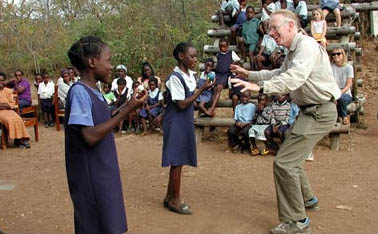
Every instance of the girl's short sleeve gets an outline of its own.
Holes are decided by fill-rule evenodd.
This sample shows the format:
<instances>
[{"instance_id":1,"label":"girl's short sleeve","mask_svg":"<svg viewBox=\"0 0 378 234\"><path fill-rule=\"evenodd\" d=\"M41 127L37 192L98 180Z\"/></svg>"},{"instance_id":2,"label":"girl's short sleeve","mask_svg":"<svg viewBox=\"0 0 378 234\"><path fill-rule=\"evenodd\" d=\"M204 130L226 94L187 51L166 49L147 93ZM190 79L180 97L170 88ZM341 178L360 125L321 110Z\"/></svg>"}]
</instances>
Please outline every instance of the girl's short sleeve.
<instances>
[{"instance_id":1,"label":"girl's short sleeve","mask_svg":"<svg viewBox=\"0 0 378 234\"><path fill-rule=\"evenodd\" d=\"M94 125L92 114L92 102L90 97L88 93L85 89L85 88L80 85L73 86L69 98L70 102L70 109L68 125L69 125L95 126Z\"/></svg>"},{"instance_id":2,"label":"girl's short sleeve","mask_svg":"<svg viewBox=\"0 0 378 234\"><path fill-rule=\"evenodd\" d=\"M167 80L166 85L170 92L173 101L178 100L185 100L185 89L179 78L173 75L172 75L168 81Z\"/></svg>"}]
</instances>

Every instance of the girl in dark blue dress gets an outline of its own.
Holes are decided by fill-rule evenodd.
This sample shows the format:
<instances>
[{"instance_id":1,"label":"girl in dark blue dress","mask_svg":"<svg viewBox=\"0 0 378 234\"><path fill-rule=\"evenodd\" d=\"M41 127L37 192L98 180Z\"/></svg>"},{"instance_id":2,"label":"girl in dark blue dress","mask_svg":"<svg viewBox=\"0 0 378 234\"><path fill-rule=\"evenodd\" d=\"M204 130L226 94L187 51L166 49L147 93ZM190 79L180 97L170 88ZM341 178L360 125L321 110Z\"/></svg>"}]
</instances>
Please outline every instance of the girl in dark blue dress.
<instances>
[{"instance_id":1,"label":"girl in dark blue dress","mask_svg":"<svg viewBox=\"0 0 378 234\"><path fill-rule=\"evenodd\" d=\"M134 94L131 100L120 109L118 114L111 118L105 99L96 87L98 81L109 83L112 70L110 50L101 39L91 36L87 36L74 43L68 52L68 56L71 62L81 73L81 80L71 87L67 95L65 112L65 147L66 169L70 194L73 202L74 212L75 233L108 234L119 234L127 231L126 217L116 149L112 130L134 109L142 105L147 98L146 91L138 100Z\"/></svg>"},{"instance_id":2,"label":"girl in dark blue dress","mask_svg":"<svg viewBox=\"0 0 378 234\"><path fill-rule=\"evenodd\" d=\"M165 167L171 166L170 171L168 187L166 196L164 200L164 206L175 212L182 214L192 214L192 212L187 204L183 203L180 197L181 171L183 165L187 165L197 167L197 159L193 120L194 112L194 102L203 91L212 87L214 84L209 81L196 91L196 81L193 74L197 61L197 52L193 45L187 42L183 42L178 44L174 50L173 54L178 63L173 72L167 79L166 86L168 92L167 99L167 105L163 119L163 145L162 166Z\"/></svg>"}]
</instances>

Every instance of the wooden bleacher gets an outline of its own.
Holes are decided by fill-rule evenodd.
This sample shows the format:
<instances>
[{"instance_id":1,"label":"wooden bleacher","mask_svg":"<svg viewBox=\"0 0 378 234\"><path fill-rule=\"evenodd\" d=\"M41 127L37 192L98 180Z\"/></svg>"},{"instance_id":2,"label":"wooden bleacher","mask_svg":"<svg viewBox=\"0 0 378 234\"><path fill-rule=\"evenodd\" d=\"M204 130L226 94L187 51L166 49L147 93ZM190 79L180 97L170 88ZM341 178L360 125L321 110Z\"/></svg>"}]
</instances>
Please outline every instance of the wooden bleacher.
<instances>
[{"instance_id":1,"label":"wooden bleacher","mask_svg":"<svg viewBox=\"0 0 378 234\"><path fill-rule=\"evenodd\" d=\"M359 11L378 10L378 2L374 2L370 3L366 3L345 5L344 9L341 13L343 27L335 27L329 26L327 30L326 39L330 40L326 50L329 52L335 48L341 46L346 52L349 62L354 68L355 77L353 80L353 84L352 91L354 100L348 107L348 112L354 114L356 118L359 122L359 116L363 111L363 106L365 102L365 98L361 95L358 94L358 87L362 86L363 80L358 77L360 71L362 71L362 67L360 63L360 58L362 55L362 49L359 44L359 40L361 39L358 22L360 16ZM201 118L199 117L194 120L194 124L196 127L196 139L197 143L200 143L203 132L206 127L230 127L235 121L231 118ZM204 52L213 57L219 52L219 42L220 38L228 38L232 32L228 29L221 29L219 30L211 29L206 33L209 37L214 39L214 45L204 45ZM350 130L350 125L336 124L329 135L330 139L330 148L337 151L340 147L340 134L349 134ZM232 108L231 100L220 100L217 104L217 108ZM312 16L312 10L319 8L319 5L308 5L308 21L310 21ZM332 12L325 18L328 22L336 20ZM218 22L218 15L213 15L210 19L214 22ZM236 46L230 45L229 50L239 52ZM230 17L225 15L225 20L226 24L230 21ZM248 69L250 63L246 63L242 66ZM256 13L261 12L261 9L255 8ZM262 15L256 14L255 17L258 17ZM200 64L200 67L204 67L204 64ZM304 29L308 32L309 28Z\"/></svg>"}]
</instances>

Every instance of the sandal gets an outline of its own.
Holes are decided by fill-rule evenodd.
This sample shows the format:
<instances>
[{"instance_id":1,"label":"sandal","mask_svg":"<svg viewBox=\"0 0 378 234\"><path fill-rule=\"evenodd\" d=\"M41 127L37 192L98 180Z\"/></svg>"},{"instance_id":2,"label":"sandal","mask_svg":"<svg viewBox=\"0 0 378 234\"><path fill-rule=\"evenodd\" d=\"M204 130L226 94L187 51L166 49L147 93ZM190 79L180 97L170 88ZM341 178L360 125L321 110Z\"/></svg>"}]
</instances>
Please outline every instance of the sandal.
<instances>
[{"instance_id":1,"label":"sandal","mask_svg":"<svg viewBox=\"0 0 378 234\"><path fill-rule=\"evenodd\" d=\"M260 154L260 153L259 149L256 148L252 150L251 154L252 156L256 156Z\"/></svg>"},{"instance_id":2,"label":"sandal","mask_svg":"<svg viewBox=\"0 0 378 234\"><path fill-rule=\"evenodd\" d=\"M269 149L265 149L261 152L261 156L265 156L269 154L270 152L270 150Z\"/></svg>"},{"instance_id":3,"label":"sandal","mask_svg":"<svg viewBox=\"0 0 378 234\"><path fill-rule=\"evenodd\" d=\"M344 117L342 121L343 126L344 125L348 125L349 124L349 120L348 117Z\"/></svg>"},{"instance_id":4,"label":"sandal","mask_svg":"<svg viewBox=\"0 0 378 234\"><path fill-rule=\"evenodd\" d=\"M190 215L192 215L192 212L190 208L186 203L182 203L179 208L178 208L171 206L168 202L168 209L171 211L175 212L179 214Z\"/></svg>"}]
</instances>

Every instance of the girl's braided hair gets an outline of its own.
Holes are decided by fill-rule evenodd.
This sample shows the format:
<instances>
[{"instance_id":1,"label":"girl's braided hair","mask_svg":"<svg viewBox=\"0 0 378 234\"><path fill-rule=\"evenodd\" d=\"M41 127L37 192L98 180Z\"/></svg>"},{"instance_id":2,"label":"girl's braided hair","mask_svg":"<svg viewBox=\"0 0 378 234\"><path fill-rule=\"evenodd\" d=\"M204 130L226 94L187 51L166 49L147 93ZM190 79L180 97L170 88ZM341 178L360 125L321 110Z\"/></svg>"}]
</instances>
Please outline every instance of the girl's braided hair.
<instances>
[{"instance_id":1,"label":"girl's braided hair","mask_svg":"<svg viewBox=\"0 0 378 234\"><path fill-rule=\"evenodd\" d=\"M93 36L87 36L81 38L72 45L68 52L68 56L71 62L71 64L79 70L83 70L87 69L88 66L87 61L88 58L97 58L101 52L101 51L106 45L100 38Z\"/></svg>"},{"instance_id":2,"label":"girl's braided hair","mask_svg":"<svg viewBox=\"0 0 378 234\"><path fill-rule=\"evenodd\" d=\"M173 52L173 54L174 58L178 61L176 62L180 62L179 54L181 53L185 53L186 52L188 48L195 47L189 42L182 42L178 44L177 44Z\"/></svg>"}]
</instances>

